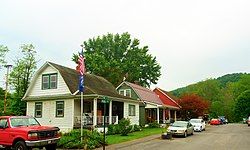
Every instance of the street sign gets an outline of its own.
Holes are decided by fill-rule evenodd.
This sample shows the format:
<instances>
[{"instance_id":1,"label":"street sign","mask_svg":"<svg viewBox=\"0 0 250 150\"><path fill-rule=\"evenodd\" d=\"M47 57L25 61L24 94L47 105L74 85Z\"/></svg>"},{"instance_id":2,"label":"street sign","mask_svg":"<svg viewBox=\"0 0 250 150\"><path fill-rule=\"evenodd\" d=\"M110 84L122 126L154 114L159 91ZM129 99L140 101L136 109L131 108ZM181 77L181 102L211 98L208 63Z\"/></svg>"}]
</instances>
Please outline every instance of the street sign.
<instances>
[{"instance_id":1,"label":"street sign","mask_svg":"<svg viewBox=\"0 0 250 150\"><path fill-rule=\"evenodd\" d=\"M103 97L103 100L102 98L101 103L109 103L110 101L108 97Z\"/></svg>"}]
</instances>

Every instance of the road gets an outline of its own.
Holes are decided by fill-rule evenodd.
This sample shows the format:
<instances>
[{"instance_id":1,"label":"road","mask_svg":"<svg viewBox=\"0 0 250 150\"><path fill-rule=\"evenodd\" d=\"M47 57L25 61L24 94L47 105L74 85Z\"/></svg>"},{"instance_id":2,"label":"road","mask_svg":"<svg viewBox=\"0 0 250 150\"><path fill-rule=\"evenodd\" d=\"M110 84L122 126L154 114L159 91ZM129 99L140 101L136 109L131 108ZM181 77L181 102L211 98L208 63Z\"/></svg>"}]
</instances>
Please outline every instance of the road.
<instances>
[{"instance_id":1,"label":"road","mask_svg":"<svg viewBox=\"0 0 250 150\"><path fill-rule=\"evenodd\" d=\"M171 140L163 140L159 138L155 138L148 141L140 142L136 142L118 145L114 145L106 148L108 150L118 149L121 150L164 150L168 149L173 150L250 150L250 128L245 124L226 124L228 125L212 126L207 126L206 131L200 132L196 132L191 136L186 137L188 138L175 137Z\"/></svg>"}]
</instances>

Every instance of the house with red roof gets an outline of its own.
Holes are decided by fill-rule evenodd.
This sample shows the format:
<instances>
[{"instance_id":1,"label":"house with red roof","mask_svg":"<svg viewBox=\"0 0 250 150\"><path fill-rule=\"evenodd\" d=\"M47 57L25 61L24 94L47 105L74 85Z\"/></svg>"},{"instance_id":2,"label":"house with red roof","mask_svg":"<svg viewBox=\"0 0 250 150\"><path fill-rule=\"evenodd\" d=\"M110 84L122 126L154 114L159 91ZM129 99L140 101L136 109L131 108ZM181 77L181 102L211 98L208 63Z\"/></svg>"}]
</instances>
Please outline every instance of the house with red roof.
<instances>
[{"instance_id":1,"label":"house with red roof","mask_svg":"<svg viewBox=\"0 0 250 150\"><path fill-rule=\"evenodd\" d=\"M171 119L176 121L177 119L177 114L178 110L182 107L176 102L177 98L172 95L168 92L159 88L155 88L153 91L154 93L158 95L158 96L162 102L168 109L163 112L164 119L165 118Z\"/></svg>"},{"instance_id":2,"label":"house with red roof","mask_svg":"<svg viewBox=\"0 0 250 150\"><path fill-rule=\"evenodd\" d=\"M177 106L171 105L167 103L163 103L166 101L162 101L158 95L153 91L149 89L136 84L125 81L124 81L116 88L119 94L129 97L133 99L137 99L142 102L139 106L139 124L143 126L143 125L156 121L159 123L165 123L166 119L165 114L171 110L176 110L180 108Z\"/></svg>"}]
</instances>

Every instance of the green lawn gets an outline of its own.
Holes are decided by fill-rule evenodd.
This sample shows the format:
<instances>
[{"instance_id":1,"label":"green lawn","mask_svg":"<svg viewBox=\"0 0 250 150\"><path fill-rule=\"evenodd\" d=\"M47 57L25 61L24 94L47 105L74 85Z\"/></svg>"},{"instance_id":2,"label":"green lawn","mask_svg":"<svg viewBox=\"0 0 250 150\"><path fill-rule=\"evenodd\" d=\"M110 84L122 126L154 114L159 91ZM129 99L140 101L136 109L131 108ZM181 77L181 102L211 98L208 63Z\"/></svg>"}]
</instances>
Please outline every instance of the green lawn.
<instances>
[{"instance_id":1,"label":"green lawn","mask_svg":"<svg viewBox=\"0 0 250 150\"><path fill-rule=\"evenodd\" d=\"M107 135L107 141L109 145L111 144L115 144L124 142L132 140L141 138L143 137L152 135L157 134L161 134L164 129L162 128L145 128L141 131L130 133L129 132L128 136L114 135Z\"/></svg>"}]
</instances>

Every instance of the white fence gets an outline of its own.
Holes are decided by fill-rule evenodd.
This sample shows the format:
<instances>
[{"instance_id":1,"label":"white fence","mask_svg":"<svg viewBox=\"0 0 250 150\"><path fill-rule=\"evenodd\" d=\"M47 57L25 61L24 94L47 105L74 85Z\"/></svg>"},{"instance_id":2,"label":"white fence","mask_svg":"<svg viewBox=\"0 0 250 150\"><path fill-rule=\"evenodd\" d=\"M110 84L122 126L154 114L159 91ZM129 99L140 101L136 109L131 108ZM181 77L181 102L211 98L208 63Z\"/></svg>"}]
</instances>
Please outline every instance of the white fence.
<instances>
[{"instance_id":1,"label":"white fence","mask_svg":"<svg viewBox=\"0 0 250 150\"><path fill-rule=\"evenodd\" d=\"M90 125L94 125L94 119L96 119L97 126L98 125L104 125L104 116L92 116L94 117L88 116L83 116L83 120L82 118L83 124L85 126ZM105 116L105 123L108 124L118 124L118 116L113 116L111 117L111 121L110 123L110 118L109 116ZM81 116L75 116L74 121L74 125L76 126L80 126L81 124Z\"/></svg>"}]
</instances>

